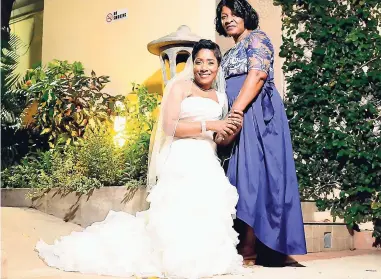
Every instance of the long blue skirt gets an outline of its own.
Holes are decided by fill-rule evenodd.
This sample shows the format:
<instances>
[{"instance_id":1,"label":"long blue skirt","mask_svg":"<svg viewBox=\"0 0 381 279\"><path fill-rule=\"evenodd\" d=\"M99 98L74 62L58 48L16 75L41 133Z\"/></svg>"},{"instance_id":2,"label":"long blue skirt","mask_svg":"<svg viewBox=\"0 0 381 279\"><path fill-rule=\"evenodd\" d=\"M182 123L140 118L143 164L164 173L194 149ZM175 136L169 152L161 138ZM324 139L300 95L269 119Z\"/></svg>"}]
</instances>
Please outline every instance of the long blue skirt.
<instances>
[{"instance_id":1,"label":"long blue skirt","mask_svg":"<svg viewBox=\"0 0 381 279\"><path fill-rule=\"evenodd\" d=\"M239 200L237 206L237 218L241 220L253 228L258 239L269 248L287 255L306 254L306 245L299 193L288 121L282 100L276 88L271 74L266 82L260 93L245 112L243 127L231 152L231 157L227 164L227 175L232 185L236 186L239 194ZM227 78L227 93L230 108L238 95L247 74Z\"/></svg>"}]
</instances>

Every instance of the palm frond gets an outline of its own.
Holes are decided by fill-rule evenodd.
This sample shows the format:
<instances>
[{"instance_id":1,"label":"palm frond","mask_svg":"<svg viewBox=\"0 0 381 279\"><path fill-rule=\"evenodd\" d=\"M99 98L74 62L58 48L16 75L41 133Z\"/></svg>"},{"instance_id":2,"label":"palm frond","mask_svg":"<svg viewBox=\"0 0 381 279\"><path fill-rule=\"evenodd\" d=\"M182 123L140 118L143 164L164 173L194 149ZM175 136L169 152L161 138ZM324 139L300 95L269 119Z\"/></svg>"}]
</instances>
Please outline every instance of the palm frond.
<instances>
[{"instance_id":1,"label":"palm frond","mask_svg":"<svg viewBox=\"0 0 381 279\"><path fill-rule=\"evenodd\" d=\"M21 75L15 72L19 62L19 51L24 45L20 38L14 34L10 34L10 40L4 44L1 50L1 122L1 140L2 144L1 149L2 164L1 169L13 163L16 157L17 156L22 153L20 148L24 148L26 139L24 132L20 131L21 124L22 122L21 117L26 104L26 91L21 88L19 82Z\"/></svg>"},{"instance_id":2,"label":"palm frond","mask_svg":"<svg viewBox=\"0 0 381 279\"><path fill-rule=\"evenodd\" d=\"M18 65L19 58L20 58L19 54L19 50L26 46L17 35L11 33L9 42L5 44L1 51L1 70L2 90L2 94L5 91L13 88L21 76L15 72Z\"/></svg>"}]
</instances>

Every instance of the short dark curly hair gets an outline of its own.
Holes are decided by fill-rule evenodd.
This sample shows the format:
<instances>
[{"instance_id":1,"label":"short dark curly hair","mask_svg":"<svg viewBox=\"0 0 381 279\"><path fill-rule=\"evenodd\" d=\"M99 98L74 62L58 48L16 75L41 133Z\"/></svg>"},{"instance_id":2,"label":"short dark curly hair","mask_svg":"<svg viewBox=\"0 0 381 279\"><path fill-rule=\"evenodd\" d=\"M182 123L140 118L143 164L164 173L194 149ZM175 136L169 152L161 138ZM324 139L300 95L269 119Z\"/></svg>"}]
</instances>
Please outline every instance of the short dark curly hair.
<instances>
[{"instance_id":1,"label":"short dark curly hair","mask_svg":"<svg viewBox=\"0 0 381 279\"><path fill-rule=\"evenodd\" d=\"M219 65L221 63L222 55L220 49L220 47L214 42L210 40L204 39L202 39L194 45L192 52L192 59L194 63L195 59L195 58L199 51L203 49L208 49L212 51L213 51Z\"/></svg>"},{"instance_id":2,"label":"short dark curly hair","mask_svg":"<svg viewBox=\"0 0 381 279\"><path fill-rule=\"evenodd\" d=\"M224 6L228 7L235 15L243 19L245 27L249 30L254 30L258 28L259 21L259 17L257 13L253 7L245 0L221 0L217 7L216 12L216 16L215 21L216 31L221 35L226 37L228 36L223 26L221 19L221 13Z\"/></svg>"}]
</instances>

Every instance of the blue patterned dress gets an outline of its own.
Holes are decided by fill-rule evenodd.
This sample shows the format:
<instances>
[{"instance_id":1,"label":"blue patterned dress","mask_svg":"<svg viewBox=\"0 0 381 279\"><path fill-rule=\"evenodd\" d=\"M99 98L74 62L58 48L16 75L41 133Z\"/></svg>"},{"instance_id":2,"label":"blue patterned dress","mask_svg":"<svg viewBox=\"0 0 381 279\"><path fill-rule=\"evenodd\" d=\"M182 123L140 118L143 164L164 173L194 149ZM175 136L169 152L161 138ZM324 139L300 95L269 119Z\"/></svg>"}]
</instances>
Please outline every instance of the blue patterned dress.
<instances>
[{"instance_id":1,"label":"blue patterned dress","mask_svg":"<svg viewBox=\"0 0 381 279\"><path fill-rule=\"evenodd\" d=\"M274 250L287 255L306 254L306 246L299 193L288 121L280 94L275 87L273 67L274 57L274 49L267 35L259 30L254 30L244 39L237 44L224 55L222 65L226 77L229 107L232 106L241 89L249 71L254 69L266 72L268 76L266 81L259 94L245 110L243 127L233 147L232 154L227 166L227 175L231 183L236 186L239 194L239 200L237 206L237 217L253 228L258 239L268 247Z\"/></svg>"}]
</instances>

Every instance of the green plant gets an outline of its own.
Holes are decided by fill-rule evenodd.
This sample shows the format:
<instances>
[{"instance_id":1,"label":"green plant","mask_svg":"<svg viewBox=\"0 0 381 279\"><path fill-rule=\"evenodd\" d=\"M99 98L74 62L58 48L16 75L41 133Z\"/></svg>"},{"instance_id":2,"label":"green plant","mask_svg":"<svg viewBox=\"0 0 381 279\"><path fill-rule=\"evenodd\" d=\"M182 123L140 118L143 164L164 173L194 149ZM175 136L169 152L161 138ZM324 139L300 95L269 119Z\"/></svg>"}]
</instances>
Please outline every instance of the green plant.
<instances>
[{"instance_id":1,"label":"green plant","mask_svg":"<svg viewBox=\"0 0 381 279\"><path fill-rule=\"evenodd\" d=\"M75 62L71 64L66 61L53 60L46 68L39 67L34 70L30 70L26 76L26 88L29 98L29 104L38 103L37 111L34 115L33 129L37 129L42 135L47 135L51 149L57 145L67 145L75 143L82 140L85 130L87 126L94 128L110 121L110 116L113 111L115 102L123 98L120 96L112 96L102 91L109 80L107 76L103 76L97 77L93 70L90 77L85 75L83 65L79 62Z\"/></svg>"},{"instance_id":2,"label":"green plant","mask_svg":"<svg viewBox=\"0 0 381 279\"><path fill-rule=\"evenodd\" d=\"M79 164L86 170L84 176L95 178L103 185L110 186L122 186L128 178L126 174L125 165L126 158L123 153L124 149L115 145L113 137L113 132L110 127L102 127L98 129L89 131L86 132L85 139L82 144L77 147L72 147L75 149L78 156Z\"/></svg>"},{"instance_id":3,"label":"green plant","mask_svg":"<svg viewBox=\"0 0 381 279\"><path fill-rule=\"evenodd\" d=\"M124 100L123 106L119 106L118 110L115 112L119 116L125 116L127 125L125 131L128 137L139 137L140 133L145 132L151 132L156 121L155 117L155 113L159 103L159 95L156 93L150 93L146 87L138 84L133 83L133 90L130 94L131 97L127 96Z\"/></svg>"},{"instance_id":4,"label":"green plant","mask_svg":"<svg viewBox=\"0 0 381 279\"><path fill-rule=\"evenodd\" d=\"M124 155L126 159L125 168L125 173L127 174L127 178L126 184L133 186L134 182L138 181L139 186L145 186L146 182L148 167L148 155L150 143L150 133L145 132L140 134L140 136L136 140L131 143L130 142L124 152Z\"/></svg>"},{"instance_id":5,"label":"green plant","mask_svg":"<svg viewBox=\"0 0 381 279\"><path fill-rule=\"evenodd\" d=\"M10 34L10 40L3 45L1 51L1 165L2 169L14 163L19 158L26 154L28 147L28 137L26 131L21 129L22 123L22 113L26 103L26 92L17 88L20 75L15 72L18 64L19 58L18 50L23 46L23 42L15 34Z\"/></svg>"},{"instance_id":6,"label":"green plant","mask_svg":"<svg viewBox=\"0 0 381 279\"><path fill-rule=\"evenodd\" d=\"M125 99L124 110L119 112L120 116L126 116L126 122L127 124L122 134L126 139L126 146L124 149L124 156L126 159L126 173L128 176L128 180L131 185L131 181L139 181L139 185L146 185L146 179L148 167L148 155L149 151L151 134L153 130L156 119L157 111L160 99L158 94L154 93L149 93L147 87L133 83L133 91L132 96L136 97L135 101L128 98Z\"/></svg>"},{"instance_id":7,"label":"green plant","mask_svg":"<svg viewBox=\"0 0 381 279\"><path fill-rule=\"evenodd\" d=\"M32 188L30 195L32 197L39 196L54 188L58 188L61 193L65 195L71 192L86 194L91 190L102 186L99 180L93 177L86 176L87 170L81 163L77 152L78 147L69 146L61 148L53 149L48 151L32 153L21 160L20 164L9 167L2 172L2 188Z\"/></svg>"},{"instance_id":8,"label":"green plant","mask_svg":"<svg viewBox=\"0 0 381 279\"><path fill-rule=\"evenodd\" d=\"M333 216L343 217L345 222L352 226L357 223L373 221L375 226L374 235L377 240L375 244L381 245L381 138L380 133L381 113L381 36L378 29L381 25L381 7L378 0L362 1L358 0L338 1L300 1L300 6L290 0L275 0L277 4L282 6L284 15L283 26L283 43L280 54L285 59L284 68L288 85L285 101L290 122L295 152L297 170L302 198L317 198L317 205L322 209L330 209Z\"/></svg>"},{"instance_id":9,"label":"green plant","mask_svg":"<svg viewBox=\"0 0 381 279\"><path fill-rule=\"evenodd\" d=\"M115 141L115 133L112 128L112 123L105 123L101 126L92 127L87 126L84 135L83 140L74 145L56 146L48 151L31 153L22 160L20 164L6 169L2 172L2 182L1 187L14 188L32 188L31 196L38 196L54 188L58 188L63 194L74 192L84 194L95 188L103 186L121 186L136 187L145 185L148 160L149 141L154 119L152 115L158 104L157 95L148 93L146 87L141 86L133 88L137 100L124 100L124 108L118 112L129 120L123 133L129 133L125 144L120 146Z\"/></svg>"},{"instance_id":10,"label":"green plant","mask_svg":"<svg viewBox=\"0 0 381 279\"><path fill-rule=\"evenodd\" d=\"M1 188L30 188L39 187L41 180L41 176L47 175L51 175L52 160L52 156L51 152L45 152L37 151L30 154L22 159L19 164L11 166L2 171L1 174L2 179L1 182Z\"/></svg>"},{"instance_id":11,"label":"green plant","mask_svg":"<svg viewBox=\"0 0 381 279\"><path fill-rule=\"evenodd\" d=\"M50 156L50 165L48 170L40 169L39 174L39 181L31 185L32 189L32 196L38 196L54 188L58 188L63 195L73 192L81 194L86 194L94 188L99 188L103 185L95 178L86 176L87 169L83 167L80 163L79 157L76 151L77 147L68 146L61 149L57 148L47 152Z\"/></svg>"}]
</instances>

